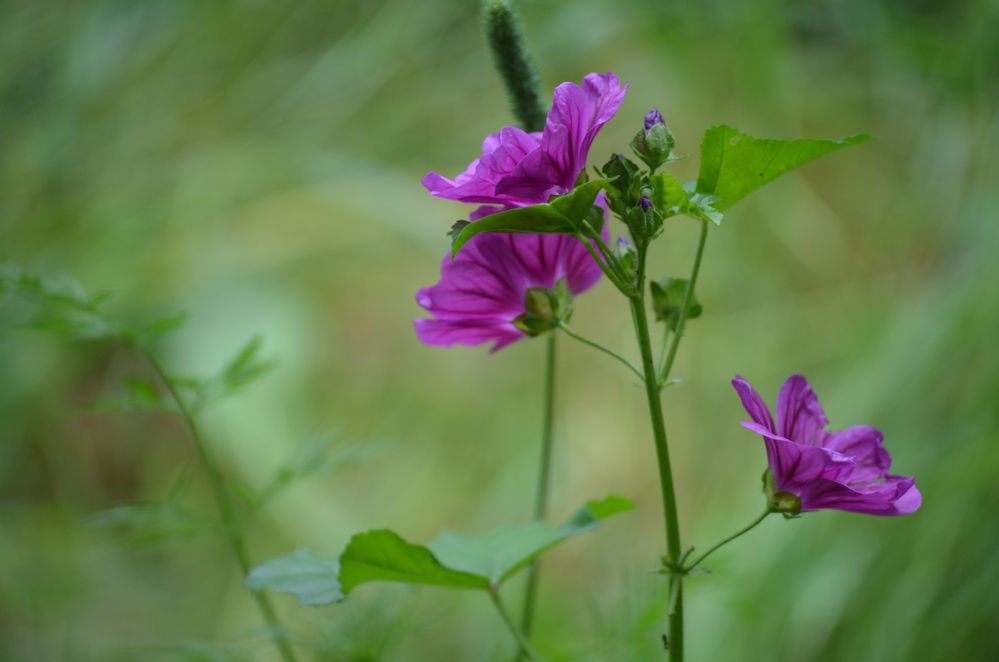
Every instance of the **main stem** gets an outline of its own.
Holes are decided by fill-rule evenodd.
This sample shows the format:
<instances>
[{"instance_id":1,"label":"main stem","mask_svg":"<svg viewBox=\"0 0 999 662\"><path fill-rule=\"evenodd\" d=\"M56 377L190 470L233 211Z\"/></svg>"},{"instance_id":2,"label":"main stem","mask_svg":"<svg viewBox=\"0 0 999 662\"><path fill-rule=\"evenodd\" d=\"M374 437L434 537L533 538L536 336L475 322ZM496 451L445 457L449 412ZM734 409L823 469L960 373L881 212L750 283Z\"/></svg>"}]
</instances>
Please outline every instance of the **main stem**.
<instances>
[{"instance_id":1,"label":"main stem","mask_svg":"<svg viewBox=\"0 0 999 662\"><path fill-rule=\"evenodd\" d=\"M663 506L667 556L670 566L679 562L681 548L678 516L664 418L660 396L660 380L655 363L644 298L645 276L645 248L639 254L637 293L630 300L642 361L648 406L657 456ZM669 632L667 640L670 661L681 662L683 658L683 610L682 577L677 571L670 575L670 594L675 596L669 615Z\"/></svg>"},{"instance_id":2,"label":"main stem","mask_svg":"<svg viewBox=\"0 0 999 662\"><path fill-rule=\"evenodd\" d=\"M540 464L535 499L534 518L539 521L543 520L547 514L554 429L554 403L556 360L556 334L553 330L548 335L546 350L543 404L543 419ZM521 620L521 630L524 636L529 639L532 631L538 578L538 561L536 560L529 568ZM522 653L518 652L517 660L523 659Z\"/></svg>"},{"instance_id":3,"label":"main stem","mask_svg":"<svg viewBox=\"0 0 999 662\"><path fill-rule=\"evenodd\" d=\"M215 501L220 513L225 534L244 577L250 572L251 566L244 536L238 522L236 511L223 480L221 472L212 457L205 443L192 413L172 381L151 352L143 351L145 356L174 401L188 429L208 478ZM296 658L292 650L287 636L278 619L272 604L263 592L252 592L257 608L268 627L275 644L284 662L295 662Z\"/></svg>"}]
</instances>

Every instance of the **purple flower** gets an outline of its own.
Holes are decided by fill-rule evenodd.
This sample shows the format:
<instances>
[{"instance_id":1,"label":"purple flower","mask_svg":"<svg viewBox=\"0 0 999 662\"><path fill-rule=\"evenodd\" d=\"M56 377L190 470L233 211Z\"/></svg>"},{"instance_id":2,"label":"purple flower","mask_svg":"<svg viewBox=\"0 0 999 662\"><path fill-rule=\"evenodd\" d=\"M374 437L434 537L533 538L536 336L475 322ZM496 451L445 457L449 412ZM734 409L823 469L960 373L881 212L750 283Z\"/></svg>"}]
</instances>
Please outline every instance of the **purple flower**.
<instances>
[{"instance_id":1,"label":"purple flower","mask_svg":"<svg viewBox=\"0 0 999 662\"><path fill-rule=\"evenodd\" d=\"M433 315L435 319L418 319L414 323L418 337L425 344L438 346L475 345L492 342L494 352L528 335L515 326L514 321L525 313L525 296L529 288L553 288L557 281L564 278L573 296L590 288L601 278L601 270L580 241L565 235L537 234L497 234L479 234L473 238L453 260L446 255L441 266L441 279L436 285L417 291L417 303Z\"/></svg>"},{"instance_id":2,"label":"purple flower","mask_svg":"<svg viewBox=\"0 0 999 662\"><path fill-rule=\"evenodd\" d=\"M912 513L921 506L921 496L912 478L888 474L892 458L882 445L883 434L871 426L854 426L841 431L826 431L828 422L814 392L804 377L793 374L783 385L778 396L776 426L766 403L747 381L738 375L732 382L753 422L742 422L743 426L763 436L778 503L800 500L800 512L833 509L876 515L902 515Z\"/></svg>"},{"instance_id":3,"label":"purple flower","mask_svg":"<svg viewBox=\"0 0 999 662\"><path fill-rule=\"evenodd\" d=\"M569 192L585 167L588 151L599 130L617 111L627 90L613 73L591 73L584 77L581 86L571 82L562 83L555 89L553 102L543 133L528 133L516 127L506 127L486 138L483 143L481 157L473 162L453 180L436 173L428 173L421 182L434 196L459 201L497 206L479 211L478 217L508 208L547 202L551 196Z\"/></svg>"},{"instance_id":4,"label":"purple flower","mask_svg":"<svg viewBox=\"0 0 999 662\"><path fill-rule=\"evenodd\" d=\"M658 124L665 124L664 119L659 110L653 107L646 115L644 119L644 129L647 133L652 127Z\"/></svg>"}]
</instances>

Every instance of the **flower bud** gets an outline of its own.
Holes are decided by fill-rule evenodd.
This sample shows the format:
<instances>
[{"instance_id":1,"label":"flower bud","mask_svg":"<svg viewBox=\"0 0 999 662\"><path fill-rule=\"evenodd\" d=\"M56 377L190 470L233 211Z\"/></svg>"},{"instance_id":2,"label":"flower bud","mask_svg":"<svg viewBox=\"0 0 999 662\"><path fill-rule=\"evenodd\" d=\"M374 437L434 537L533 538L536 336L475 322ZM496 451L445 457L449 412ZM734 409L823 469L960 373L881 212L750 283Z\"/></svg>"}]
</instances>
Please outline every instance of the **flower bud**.
<instances>
[{"instance_id":1,"label":"flower bud","mask_svg":"<svg viewBox=\"0 0 999 662\"><path fill-rule=\"evenodd\" d=\"M649 197L645 195L643 195L640 200L640 205L643 210L647 212L653 207L653 204Z\"/></svg>"},{"instance_id":2,"label":"flower bud","mask_svg":"<svg viewBox=\"0 0 999 662\"><path fill-rule=\"evenodd\" d=\"M648 165L650 169L654 170L669 160L670 154L675 145L675 139L665 122L661 114L657 109L653 108L646 115L643 122L643 129L637 133L631 143L631 147L638 157Z\"/></svg>"},{"instance_id":3,"label":"flower bud","mask_svg":"<svg viewBox=\"0 0 999 662\"><path fill-rule=\"evenodd\" d=\"M665 124L664 119L659 110L653 107L646 115L644 119L644 129L647 133L655 124Z\"/></svg>"}]
</instances>

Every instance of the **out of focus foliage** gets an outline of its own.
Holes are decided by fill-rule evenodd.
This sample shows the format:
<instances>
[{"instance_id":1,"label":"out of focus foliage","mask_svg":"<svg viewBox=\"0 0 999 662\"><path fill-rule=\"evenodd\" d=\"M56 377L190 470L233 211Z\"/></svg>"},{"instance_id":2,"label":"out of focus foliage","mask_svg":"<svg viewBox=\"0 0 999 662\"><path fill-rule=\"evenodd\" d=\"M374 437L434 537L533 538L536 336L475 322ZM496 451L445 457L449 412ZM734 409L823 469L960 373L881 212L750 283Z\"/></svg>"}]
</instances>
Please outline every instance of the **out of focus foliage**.
<instances>
[{"instance_id":1,"label":"out of focus foliage","mask_svg":"<svg viewBox=\"0 0 999 662\"><path fill-rule=\"evenodd\" d=\"M101 304L112 319L141 323L181 309L191 312L187 325L160 340L165 362L181 374L218 375L236 349L259 335L279 362L266 378L205 410L205 428L233 486L267 499L246 505L255 562L301 547L338 551L358 529L389 527L414 540L431 540L442 528L479 533L529 520L539 429L540 341L526 342L499 352L422 348L412 334L413 290L434 281L460 206L430 199L417 183L427 169L456 174L476 155L482 136L511 120L482 38L474 2L57 1L12 2L0 6L0 258L41 274L70 273L90 291L115 294ZM738 426L742 413L727 381L738 371L769 393L793 371L807 373L837 427L866 422L884 430L898 472L917 475L925 506L912 517L886 520L832 512L770 522L710 559L711 575L688 582L690 660L991 660L999 648L999 571L993 552L999 545L999 354L991 349L999 320L999 160L999 5L994 1L847 0L726 2L522 1L528 39L546 85L612 69L632 85L621 111L595 142L593 164L632 137L650 105L662 108L682 154L697 154L702 129L724 122L758 136L831 138L865 131L878 140L800 170L729 211L709 242L697 294L705 312L690 329L674 373L684 381L664 393L686 539L702 548L757 514L763 453L759 440ZM212 502L184 429L170 413L138 405L128 414L90 405L113 396L143 402L150 369L120 343L97 339L77 342L13 330L4 307L0 354L0 657L7 659L269 659L271 646L221 539L201 520ZM538 648L552 660L657 660L665 581L648 573L659 553L657 485L640 391L612 364L563 342L553 512L567 512L593 494L624 493L639 509L613 524L621 546L597 533L552 552L543 563ZM301 652L330 660L504 659L512 653L507 635L481 595L371 584L340 605L312 611L279 597L281 614ZM606 284L577 301L573 327L634 355L626 311ZM354 449L384 450L296 482L279 476L311 467L300 441L337 426ZM697 228L669 221L653 275L684 276ZM691 158L675 166L681 181L696 175Z\"/></svg>"}]
</instances>

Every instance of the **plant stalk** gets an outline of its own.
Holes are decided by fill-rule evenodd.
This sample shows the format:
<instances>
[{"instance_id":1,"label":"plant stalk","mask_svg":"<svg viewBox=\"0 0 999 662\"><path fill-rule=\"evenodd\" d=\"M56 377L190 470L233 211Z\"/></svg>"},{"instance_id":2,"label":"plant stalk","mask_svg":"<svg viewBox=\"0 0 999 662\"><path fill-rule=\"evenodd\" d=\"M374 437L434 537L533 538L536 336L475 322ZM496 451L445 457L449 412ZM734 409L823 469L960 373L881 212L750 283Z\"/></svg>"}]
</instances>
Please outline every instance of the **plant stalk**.
<instances>
[{"instance_id":1,"label":"plant stalk","mask_svg":"<svg viewBox=\"0 0 999 662\"><path fill-rule=\"evenodd\" d=\"M696 285L709 228L708 221L701 220L702 227L692 269L677 325L676 331L673 336L669 351L664 363L660 383L664 383L668 380L684 330L688 308Z\"/></svg>"},{"instance_id":2,"label":"plant stalk","mask_svg":"<svg viewBox=\"0 0 999 662\"><path fill-rule=\"evenodd\" d=\"M647 399L657 457L657 463L660 480L667 554L666 558L672 567L679 562L681 545L676 500L668 448L668 443L660 395L660 379L656 368L644 296L647 248L643 246L639 251L637 282L637 293L630 300L642 361ZM681 662L683 658L683 610L682 575L675 571L670 576L670 595L674 597L668 616L669 628L667 643L670 662Z\"/></svg>"},{"instance_id":3,"label":"plant stalk","mask_svg":"<svg viewBox=\"0 0 999 662\"><path fill-rule=\"evenodd\" d=\"M212 492L222 520L223 529L244 577L248 574L251 568L246 542L239 524L235 508L222 478L222 474L210 453L192 413L171 379L150 351L140 349L174 401L185 423L209 480ZM280 623L269 598L263 592L251 592L260 613L268 628L282 659L286 662L295 662L296 658L287 635Z\"/></svg>"},{"instance_id":4,"label":"plant stalk","mask_svg":"<svg viewBox=\"0 0 999 662\"><path fill-rule=\"evenodd\" d=\"M710 555L718 549L738 538L751 530L761 523L765 518L776 511L773 506L769 505L763 513L749 524L733 534L729 536L713 546L693 561L684 567L682 572L686 573L695 568L705 560Z\"/></svg>"},{"instance_id":5,"label":"plant stalk","mask_svg":"<svg viewBox=\"0 0 999 662\"><path fill-rule=\"evenodd\" d=\"M556 335L553 330L548 336L545 367L541 453L535 499L534 515L535 521L543 521L547 515L554 429L554 399L556 371ZM524 636L529 639L532 633L538 579L539 561L535 560L529 568L521 620L521 630ZM522 653L518 652L517 660L523 659Z\"/></svg>"},{"instance_id":6,"label":"plant stalk","mask_svg":"<svg viewBox=\"0 0 999 662\"><path fill-rule=\"evenodd\" d=\"M487 591L493 603L508 629L516 640L519 647L519 651L525 659L531 662L539 662L539 659L524 634L518 627L504 606L500 598L498 588L494 586L490 586Z\"/></svg>"}]
</instances>

